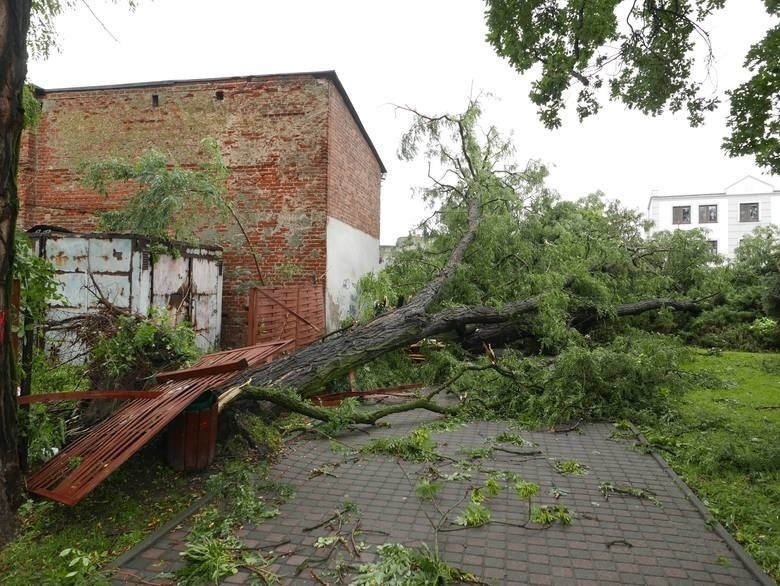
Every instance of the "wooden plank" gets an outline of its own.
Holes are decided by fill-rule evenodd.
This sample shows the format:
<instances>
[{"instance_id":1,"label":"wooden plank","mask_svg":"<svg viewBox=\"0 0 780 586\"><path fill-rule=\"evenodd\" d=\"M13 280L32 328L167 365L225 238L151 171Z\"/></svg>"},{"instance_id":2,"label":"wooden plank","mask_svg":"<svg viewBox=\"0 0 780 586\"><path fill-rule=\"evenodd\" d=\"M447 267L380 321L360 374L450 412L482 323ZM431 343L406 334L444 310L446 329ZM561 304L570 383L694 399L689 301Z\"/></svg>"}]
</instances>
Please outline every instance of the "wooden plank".
<instances>
[{"instance_id":1,"label":"wooden plank","mask_svg":"<svg viewBox=\"0 0 780 586\"><path fill-rule=\"evenodd\" d=\"M211 375L237 371L247 369L249 365L245 358L229 362L204 366L198 366L186 369L158 373L156 377L157 383L161 383L178 380L202 378Z\"/></svg>"},{"instance_id":2,"label":"wooden plank","mask_svg":"<svg viewBox=\"0 0 780 586\"><path fill-rule=\"evenodd\" d=\"M127 399L131 400L140 399L154 399L162 396L162 391L158 390L156 391L85 391L63 392L40 394L16 397L17 404L25 404L71 400L94 400Z\"/></svg>"},{"instance_id":3,"label":"wooden plank","mask_svg":"<svg viewBox=\"0 0 780 586\"><path fill-rule=\"evenodd\" d=\"M259 310L258 307L257 294L254 288L249 290L249 306L247 330L247 345L252 345L257 342L258 314Z\"/></svg>"}]
</instances>

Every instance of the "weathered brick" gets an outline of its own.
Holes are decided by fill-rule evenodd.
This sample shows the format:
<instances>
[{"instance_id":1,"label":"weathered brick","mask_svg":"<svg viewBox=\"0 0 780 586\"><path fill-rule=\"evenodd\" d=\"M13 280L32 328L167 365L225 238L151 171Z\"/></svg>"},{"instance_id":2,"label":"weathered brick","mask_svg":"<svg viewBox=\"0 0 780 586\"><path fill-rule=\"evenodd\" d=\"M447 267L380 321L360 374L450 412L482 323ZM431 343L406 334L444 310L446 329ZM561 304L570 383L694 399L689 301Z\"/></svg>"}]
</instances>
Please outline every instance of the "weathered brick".
<instances>
[{"instance_id":1,"label":"weathered brick","mask_svg":"<svg viewBox=\"0 0 780 586\"><path fill-rule=\"evenodd\" d=\"M216 138L229 171L227 195L241 217L266 283L309 283L324 280L327 263L326 224L329 215L378 239L379 233L379 191L383 167L334 73L235 78L42 92L43 113L38 129L24 134L20 167L21 225L26 228L39 224L56 225L84 233L97 227L97 212L119 208L132 190L131 186L116 186L106 199L79 184L78 166L83 161L109 157L134 157L153 147L166 153L172 163L193 169L205 159L199 144L206 137ZM235 222L211 217L197 228L204 241L224 246L223 345L241 345L246 338L247 289L258 283L253 254Z\"/></svg>"}]
</instances>

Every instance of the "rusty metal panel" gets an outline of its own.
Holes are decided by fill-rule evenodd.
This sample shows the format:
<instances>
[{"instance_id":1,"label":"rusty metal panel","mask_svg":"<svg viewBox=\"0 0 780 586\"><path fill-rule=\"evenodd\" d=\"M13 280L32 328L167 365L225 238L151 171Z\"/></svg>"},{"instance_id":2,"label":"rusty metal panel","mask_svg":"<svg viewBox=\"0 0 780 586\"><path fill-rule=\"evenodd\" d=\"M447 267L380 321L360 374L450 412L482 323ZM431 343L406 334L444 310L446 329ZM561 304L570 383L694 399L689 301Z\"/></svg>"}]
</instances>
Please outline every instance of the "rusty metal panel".
<instances>
[{"instance_id":1,"label":"rusty metal panel","mask_svg":"<svg viewBox=\"0 0 780 586\"><path fill-rule=\"evenodd\" d=\"M219 282L220 268L217 264L208 259L200 258L192 258L192 268L191 277L193 294L212 294L216 293Z\"/></svg>"},{"instance_id":2,"label":"rusty metal panel","mask_svg":"<svg viewBox=\"0 0 780 586\"><path fill-rule=\"evenodd\" d=\"M154 261L152 283L153 281L152 306L166 309L171 320L178 324L190 320L190 297L191 291L189 275L189 259L184 257L175 258L167 255L162 255Z\"/></svg>"},{"instance_id":3,"label":"rusty metal panel","mask_svg":"<svg viewBox=\"0 0 780 586\"><path fill-rule=\"evenodd\" d=\"M86 287L87 290L97 288L97 296L89 294L90 304L88 309L98 309L102 306L98 297L101 295L115 306L130 309L131 283L129 274L114 274L98 273L92 272Z\"/></svg>"},{"instance_id":4,"label":"rusty metal panel","mask_svg":"<svg viewBox=\"0 0 780 586\"><path fill-rule=\"evenodd\" d=\"M65 307L77 310L80 312L86 312L90 302L91 295L86 287L89 280L88 274L80 272L57 272L57 279L62 285L61 292L65 300L61 307Z\"/></svg>"},{"instance_id":5,"label":"rusty metal panel","mask_svg":"<svg viewBox=\"0 0 780 586\"><path fill-rule=\"evenodd\" d=\"M166 309L174 323L192 322L197 332L196 343L204 350L218 346L221 328L222 290L222 268L221 251L213 247L192 247L171 243L182 255L175 257L166 254L151 258L148 239L132 235L102 234L66 234L43 232L31 235L37 252L45 251L45 255L55 266L58 280L63 284L62 293L67 301L62 305L76 313L87 313L100 307L99 299L91 292L97 284L103 296L118 306L146 316L152 306ZM53 344L65 350L68 342L77 343L54 334L48 337ZM48 320L58 319L57 309L51 308Z\"/></svg>"},{"instance_id":6,"label":"rusty metal panel","mask_svg":"<svg viewBox=\"0 0 780 586\"><path fill-rule=\"evenodd\" d=\"M196 332L197 337L196 342L200 347L210 341L215 341L219 339L219 329L221 321L221 316L217 312L217 300L215 295L197 295L192 298L191 317L191 322Z\"/></svg>"},{"instance_id":7,"label":"rusty metal panel","mask_svg":"<svg viewBox=\"0 0 780 586\"><path fill-rule=\"evenodd\" d=\"M161 296L173 294L188 286L189 260L182 256L174 258L168 255L161 255L154 261L153 270L154 292L155 296Z\"/></svg>"},{"instance_id":8,"label":"rusty metal panel","mask_svg":"<svg viewBox=\"0 0 780 586\"><path fill-rule=\"evenodd\" d=\"M56 271L70 273L75 272L86 273L89 269L89 242L85 239L76 239L68 237L58 236L48 236L45 241L46 258L51 262Z\"/></svg>"},{"instance_id":9,"label":"rusty metal panel","mask_svg":"<svg viewBox=\"0 0 780 586\"><path fill-rule=\"evenodd\" d=\"M89 246L89 270L94 273L106 273L113 274L122 273L128 276L131 268L131 260L133 244L133 238L109 237L105 237L93 236L88 238Z\"/></svg>"},{"instance_id":10,"label":"rusty metal panel","mask_svg":"<svg viewBox=\"0 0 780 586\"><path fill-rule=\"evenodd\" d=\"M148 261L144 269L144 257L149 255L144 248L134 247L131 260L131 272L130 276L131 290L131 297L130 304L132 311L142 315L148 315L151 304L151 268Z\"/></svg>"},{"instance_id":11,"label":"rusty metal panel","mask_svg":"<svg viewBox=\"0 0 780 586\"><path fill-rule=\"evenodd\" d=\"M158 398L131 400L111 416L90 430L77 440L64 448L27 479L27 491L66 504L74 506L122 464L169 424L173 419L204 392L220 387L236 376L237 372L226 372L203 377L169 381L149 390L162 392ZM259 366L271 360L290 344L290 339L206 355L197 362L194 367L214 366L245 360L249 367ZM228 389L221 394L233 398L232 390Z\"/></svg>"},{"instance_id":12,"label":"rusty metal panel","mask_svg":"<svg viewBox=\"0 0 780 586\"><path fill-rule=\"evenodd\" d=\"M197 333L198 337L204 340L218 340L221 324L221 313L217 301L218 297L216 293L221 290L222 281L221 277L222 267L211 259L194 257L191 261L190 281L192 288L191 294L190 321Z\"/></svg>"}]
</instances>

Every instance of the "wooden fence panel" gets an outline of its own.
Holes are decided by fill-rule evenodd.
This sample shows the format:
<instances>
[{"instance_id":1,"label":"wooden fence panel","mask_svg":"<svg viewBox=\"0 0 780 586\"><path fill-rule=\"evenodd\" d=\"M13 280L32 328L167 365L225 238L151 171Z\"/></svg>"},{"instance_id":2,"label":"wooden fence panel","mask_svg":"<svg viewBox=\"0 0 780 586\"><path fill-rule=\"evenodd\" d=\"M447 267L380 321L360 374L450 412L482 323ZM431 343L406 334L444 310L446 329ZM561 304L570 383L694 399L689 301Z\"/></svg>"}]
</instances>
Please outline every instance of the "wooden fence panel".
<instances>
[{"instance_id":1,"label":"wooden fence panel","mask_svg":"<svg viewBox=\"0 0 780 586\"><path fill-rule=\"evenodd\" d=\"M322 285L295 285L293 286L267 286L251 289L249 296L249 311L247 343L251 345L285 339L295 340L288 350L293 350L309 345L325 334L324 291Z\"/></svg>"}]
</instances>

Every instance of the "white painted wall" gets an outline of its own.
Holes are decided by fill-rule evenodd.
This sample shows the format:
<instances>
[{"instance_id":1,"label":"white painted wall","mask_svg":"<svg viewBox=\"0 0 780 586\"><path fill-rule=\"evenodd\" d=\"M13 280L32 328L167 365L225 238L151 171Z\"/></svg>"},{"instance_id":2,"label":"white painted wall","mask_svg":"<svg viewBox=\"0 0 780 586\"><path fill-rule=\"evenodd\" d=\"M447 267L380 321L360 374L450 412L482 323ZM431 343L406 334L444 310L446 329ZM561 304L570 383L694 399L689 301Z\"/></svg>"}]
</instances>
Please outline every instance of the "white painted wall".
<instances>
[{"instance_id":1,"label":"white painted wall","mask_svg":"<svg viewBox=\"0 0 780 586\"><path fill-rule=\"evenodd\" d=\"M780 192L774 190L773 186L752 177L747 177L724 189L723 193L679 195L651 196L648 208L648 218L654 222L651 233L662 231L699 229L706 230L709 240L717 240L718 253L727 257L732 257L742 238L750 233L757 227L780 223ZM759 222L740 222L740 205L744 203L759 203ZM699 205L718 205L718 223L699 223ZM673 224L673 209L679 206L691 206L691 222L687 224Z\"/></svg>"},{"instance_id":2,"label":"white painted wall","mask_svg":"<svg viewBox=\"0 0 780 586\"><path fill-rule=\"evenodd\" d=\"M379 240L333 217L328 217L326 237L327 262L326 267L327 273L325 297L326 313L325 311L326 328L328 332L338 329L340 321L355 313L356 303L356 286L360 277L367 273L377 270L379 266Z\"/></svg>"}]
</instances>

